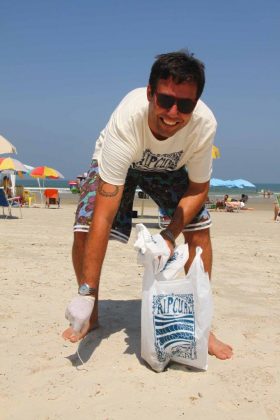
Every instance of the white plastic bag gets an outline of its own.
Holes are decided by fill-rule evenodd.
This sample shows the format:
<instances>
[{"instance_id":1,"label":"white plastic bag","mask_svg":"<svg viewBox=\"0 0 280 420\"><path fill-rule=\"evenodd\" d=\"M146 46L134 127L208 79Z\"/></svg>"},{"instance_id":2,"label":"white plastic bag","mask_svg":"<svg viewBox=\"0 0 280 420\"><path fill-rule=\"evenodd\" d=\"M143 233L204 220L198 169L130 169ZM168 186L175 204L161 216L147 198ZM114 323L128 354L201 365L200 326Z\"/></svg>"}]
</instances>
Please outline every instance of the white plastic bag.
<instances>
[{"instance_id":1,"label":"white plastic bag","mask_svg":"<svg viewBox=\"0 0 280 420\"><path fill-rule=\"evenodd\" d=\"M197 247L195 257L187 275L176 278L176 274L185 263L188 257L188 250L187 245L181 245L175 249L174 257L166 265L162 272L155 274L154 270L153 257L147 257L144 262L145 268L143 282L141 320L141 356L157 372L162 372L169 362L173 361L203 370L207 370L208 352L208 341L212 315L212 300L211 289L208 275L204 270L201 258L202 249Z\"/></svg>"}]
</instances>

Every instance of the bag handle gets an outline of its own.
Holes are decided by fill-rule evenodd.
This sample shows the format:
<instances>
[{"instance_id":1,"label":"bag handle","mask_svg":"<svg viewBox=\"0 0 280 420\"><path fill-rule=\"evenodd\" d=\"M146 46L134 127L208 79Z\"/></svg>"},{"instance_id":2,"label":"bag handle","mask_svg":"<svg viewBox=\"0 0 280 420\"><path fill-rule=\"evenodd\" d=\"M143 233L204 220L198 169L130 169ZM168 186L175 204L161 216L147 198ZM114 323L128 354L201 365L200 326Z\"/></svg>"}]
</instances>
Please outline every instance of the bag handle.
<instances>
[{"instance_id":1,"label":"bag handle","mask_svg":"<svg viewBox=\"0 0 280 420\"><path fill-rule=\"evenodd\" d=\"M201 247L197 246L196 249L196 254L191 265L189 270L187 274L187 276L191 275L194 270L196 265L199 265L199 268L205 273L204 265L201 256L203 251Z\"/></svg>"}]
</instances>

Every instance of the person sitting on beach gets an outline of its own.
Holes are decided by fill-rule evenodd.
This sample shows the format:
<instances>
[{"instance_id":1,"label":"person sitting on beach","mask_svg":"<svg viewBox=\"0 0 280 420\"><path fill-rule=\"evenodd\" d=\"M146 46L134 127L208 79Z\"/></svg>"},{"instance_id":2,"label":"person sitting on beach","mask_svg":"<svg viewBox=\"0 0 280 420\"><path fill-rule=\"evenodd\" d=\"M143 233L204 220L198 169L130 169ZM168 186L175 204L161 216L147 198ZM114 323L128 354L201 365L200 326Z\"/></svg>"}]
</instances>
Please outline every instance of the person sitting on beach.
<instances>
[{"instance_id":1,"label":"person sitting on beach","mask_svg":"<svg viewBox=\"0 0 280 420\"><path fill-rule=\"evenodd\" d=\"M216 210L225 209L225 202L227 202L229 198L229 195L227 194L225 194L223 200L220 200L216 201Z\"/></svg>"},{"instance_id":2,"label":"person sitting on beach","mask_svg":"<svg viewBox=\"0 0 280 420\"><path fill-rule=\"evenodd\" d=\"M12 196L12 186L10 178L6 175L3 177L2 184L3 188L8 198L11 198Z\"/></svg>"},{"instance_id":3,"label":"person sitting on beach","mask_svg":"<svg viewBox=\"0 0 280 420\"><path fill-rule=\"evenodd\" d=\"M176 239L182 231L186 243L188 243L190 257L185 267L187 273L195 254L196 247L200 246L203 250L202 258L206 272L211 276L212 260L212 249L210 235L211 217L204 205L208 192L212 166L212 146L216 128L216 120L211 110L199 99L203 91L205 81L204 64L187 51L178 51L159 55L152 67L147 88L138 88L127 94L114 111L106 127L101 133L96 145L91 166L87 178L83 184L74 226L73 263L79 287L79 295L70 302L68 309L75 302L79 302L81 311L85 313L83 320L88 319L91 312L89 324L85 326L85 320L79 327L79 332L73 326L76 321L64 331L63 336L67 341L76 342L98 325L98 292L102 266L110 236L126 244L129 240L132 224L131 215L136 186L138 186L155 201L157 205L172 215L171 224L160 232L173 255ZM208 353L220 359L231 359L233 352L231 346L218 340L214 334L210 333L208 345Z\"/></svg>"},{"instance_id":4,"label":"person sitting on beach","mask_svg":"<svg viewBox=\"0 0 280 420\"><path fill-rule=\"evenodd\" d=\"M236 209L237 210L253 210L255 209L251 207L247 207L245 203L243 201L237 200L226 201L226 210L228 211L232 211Z\"/></svg>"},{"instance_id":5,"label":"person sitting on beach","mask_svg":"<svg viewBox=\"0 0 280 420\"><path fill-rule=\"evenodd\" d=\"M242 194L240 200L240 202L246 203L248 200L248 195L244 194Z\"/></svg>"}]
</instances>

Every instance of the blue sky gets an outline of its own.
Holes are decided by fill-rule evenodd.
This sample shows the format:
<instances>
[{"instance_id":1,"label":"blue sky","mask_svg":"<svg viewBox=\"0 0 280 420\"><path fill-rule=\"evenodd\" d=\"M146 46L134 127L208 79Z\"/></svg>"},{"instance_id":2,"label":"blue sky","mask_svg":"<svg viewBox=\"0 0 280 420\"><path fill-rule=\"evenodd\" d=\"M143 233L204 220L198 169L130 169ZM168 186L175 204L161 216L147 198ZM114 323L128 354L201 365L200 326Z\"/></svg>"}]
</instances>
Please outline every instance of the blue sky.
<instances>
[{"instance_id":1,"label":"blue sky","mask_svg":"<svg viewBox=\"0 0 280 420\"><path fill-rule=\"evenodd\" d=\"M14 143L18 150L17 158L23 162L34 166L47 165L57 168L68 178L75 178L78 173L87 170L96 139L114 108L126 93L135 87L146 86L151 66L157 54L187 48L205 63L207 82L202 98L214 112L218 121L218 128L215 143L221 150L221 158L214 161L213 176L226 179L244 178L254 182L280 182L280 136L278 127L280 104L280 0L238 0L231 2L224 0L195 2L186 0L129 0L78 1L70 0L27 1L12 0L8 2L1 1L0 28L0 47L1 55L0 78L0 133Z\"/></svg>"}]
</instances>

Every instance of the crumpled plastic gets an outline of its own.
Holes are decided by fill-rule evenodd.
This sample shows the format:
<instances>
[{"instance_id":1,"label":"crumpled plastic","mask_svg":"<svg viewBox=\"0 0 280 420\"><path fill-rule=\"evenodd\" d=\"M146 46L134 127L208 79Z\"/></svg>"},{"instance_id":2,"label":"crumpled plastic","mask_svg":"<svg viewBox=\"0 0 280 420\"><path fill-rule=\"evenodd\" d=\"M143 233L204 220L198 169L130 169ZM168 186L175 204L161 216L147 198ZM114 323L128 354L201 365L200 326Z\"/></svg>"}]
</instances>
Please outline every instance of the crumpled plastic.
<instances>
[{"instance_id":1,"label":"crumpled plastic","mask_svg":"<svg viewBox=\"0 0 280 420\"><path fill-rule=\"evenodd\" d=\"M137 260L138 264L143 265L147 263L152 262L153 266L153 270L155 274L159 273L163 270L169 258L171 253L169 248L166 242L163 237L159 234L151 235L147 228L142 224L136 224L136 230L137 238L134 244L134 249L138 252L137 256Z\"/></svg>"}]
</instances>

